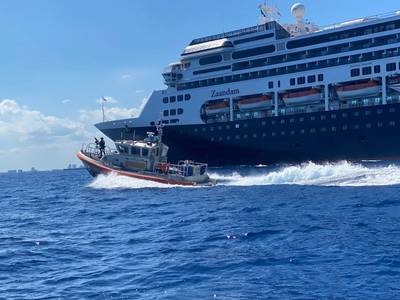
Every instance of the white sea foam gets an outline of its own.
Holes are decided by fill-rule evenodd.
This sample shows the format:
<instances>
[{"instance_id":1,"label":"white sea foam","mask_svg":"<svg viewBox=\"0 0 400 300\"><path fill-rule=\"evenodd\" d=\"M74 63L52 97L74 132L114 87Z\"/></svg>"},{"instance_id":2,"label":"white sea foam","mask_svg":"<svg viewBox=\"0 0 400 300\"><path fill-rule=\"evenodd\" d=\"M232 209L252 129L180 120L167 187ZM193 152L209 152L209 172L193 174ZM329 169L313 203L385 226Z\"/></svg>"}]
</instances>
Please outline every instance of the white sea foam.
<instances>
[{"instance_id":1,"label":"white sea foam","mask_svg":"<svg viewBox=\"0 0 400 300\"><path fill-rule=\"evenodd\" d=\"M172 186L155 182L137 179L124 176L119 176L114 173L106 175L100 175L95 178L89 185L90 188L99 189L133 189L154 188L169 188L174 186Z\"/></svg>"},{"instance_id":2,"label":"white sea foam","mask_svg":"<svg viewBox=\"0 0 400 300\"><path fill-rule=\"evenodd\" d=\"M235 173L228 175L212 174L212 178L223 183L224 185L235 186L275 185L306 185L329 186L370 186L393 185L400 184L400 166L396 165L376 166L367 166L360 164L354 164L347 162L342 162L333 164L320 164L310 163L299 165L283 167L277 170L260 172L260 168L254 175L246 176Z\"/></svg>"},{"instance_id":3,"label":"white sea foam","mask_svg":"<svg viewBox=\"0 0 400 300\"><path fill-rule=\"evenodd\" d=\"M211 173L211 178L216 180L218 186L251 186L274 185L304 185L327 186L372 186L395 185L400 184L400 165L364 164L355 164L347 162L343 162L328 164L317 164L309 162L305 164L281 167L272 171L269 167L261 167L250 170L250 175L244 175L237 172L229 174L223 174L223 170ZM89 188L100 189L131 189L180 187L126 177L113 174L101 175L95 178L93 182L89 184Z\"/></svg>"}]
</instances>

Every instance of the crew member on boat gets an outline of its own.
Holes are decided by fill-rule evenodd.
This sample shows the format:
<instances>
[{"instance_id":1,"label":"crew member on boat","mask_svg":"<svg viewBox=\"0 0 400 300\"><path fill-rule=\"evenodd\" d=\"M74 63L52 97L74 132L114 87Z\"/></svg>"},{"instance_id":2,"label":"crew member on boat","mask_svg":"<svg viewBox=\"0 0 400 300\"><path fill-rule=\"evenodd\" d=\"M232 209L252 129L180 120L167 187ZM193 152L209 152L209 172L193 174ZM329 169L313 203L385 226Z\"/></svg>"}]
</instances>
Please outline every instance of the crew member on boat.
<instances>
[{"instance_id":1,"label":"crew member on boat","mask_svg":"<svg viewBox=\"0 0 400 300\"><path fill-rule=\"evenodd\" d=\"M102 158L105 154L105 142L103 137L101 137L99 143L100 154L100 158Z\"/></svg>"}]
</instances>

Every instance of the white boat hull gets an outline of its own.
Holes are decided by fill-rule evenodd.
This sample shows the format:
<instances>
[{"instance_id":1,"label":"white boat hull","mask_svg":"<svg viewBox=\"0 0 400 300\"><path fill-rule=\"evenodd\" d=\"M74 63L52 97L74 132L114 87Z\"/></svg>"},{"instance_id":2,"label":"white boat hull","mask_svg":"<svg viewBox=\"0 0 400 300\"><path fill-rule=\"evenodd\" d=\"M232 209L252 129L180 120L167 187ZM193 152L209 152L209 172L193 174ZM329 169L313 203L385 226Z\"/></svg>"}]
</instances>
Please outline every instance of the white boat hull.
<instances>
[{"instance_id":1,"label":"white boat hull","mask_svg":"<svg viewBox=\"0 0 400 300\"><path fill-rule=\"evenodd\" d=\"M364 96L369 96L378 95L381 91L381 86L372 86L374 87L369 87L355 90L347 91L337 91L339 98L343 99L359 97Z\"/></svg>"}]
</instances>

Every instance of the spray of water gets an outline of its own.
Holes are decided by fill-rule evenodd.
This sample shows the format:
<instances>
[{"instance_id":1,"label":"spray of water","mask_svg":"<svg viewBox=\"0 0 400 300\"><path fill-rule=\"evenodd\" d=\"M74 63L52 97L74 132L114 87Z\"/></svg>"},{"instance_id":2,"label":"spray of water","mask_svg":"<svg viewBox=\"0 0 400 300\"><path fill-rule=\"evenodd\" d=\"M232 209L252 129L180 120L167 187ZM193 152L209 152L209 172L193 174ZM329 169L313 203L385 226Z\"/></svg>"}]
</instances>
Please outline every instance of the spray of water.
<instances>
[{"instance_id":1,"label":"spray of water","mask_svg":"<svg viewBox=\"0 0 400 300\"><path fill-rule=\"evenodd\" d=\"M268 167L256 168L252 169L249 175L244 175L237 172L226 173L223 170L211 173L211 178L216 179L219 186L251 186L274 185L299 185L322 186L371 186L394 185L400 184L400 165L393 165L373 164L369 165L361 164L355 164L347 162L341 162L332 164L322 164L308 163L299 165L287 166L272 169ZM168 185L110 174L99 176L88 186L95 189L132 189L155 188L166 188L177 187Z\"/></svg>"}]
</instances>

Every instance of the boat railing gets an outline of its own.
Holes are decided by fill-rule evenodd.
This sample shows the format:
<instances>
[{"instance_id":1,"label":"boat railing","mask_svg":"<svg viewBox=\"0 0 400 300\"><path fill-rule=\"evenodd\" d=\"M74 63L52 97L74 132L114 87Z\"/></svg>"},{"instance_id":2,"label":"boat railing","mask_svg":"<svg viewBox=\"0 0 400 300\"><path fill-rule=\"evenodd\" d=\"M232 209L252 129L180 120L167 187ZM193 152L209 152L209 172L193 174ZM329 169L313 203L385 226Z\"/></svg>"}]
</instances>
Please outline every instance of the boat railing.
<instances>
[{"instance_id":1,"label":"boat railing","mask_svg":"<svg viewBox=\"0 0 400 300\"><path fill-rule=\"evenodd\" d=\"M94 143L90 143L86 144L83 144L81 149L82 153L83 153L91 158L96 159L102 158L101 157L101 152L99 146ZM113 153L116 153L117 150L114 150L107 146L106 146L104 151L105 153L105 155L109 155Z\"/></svg>"}]
</instances>

